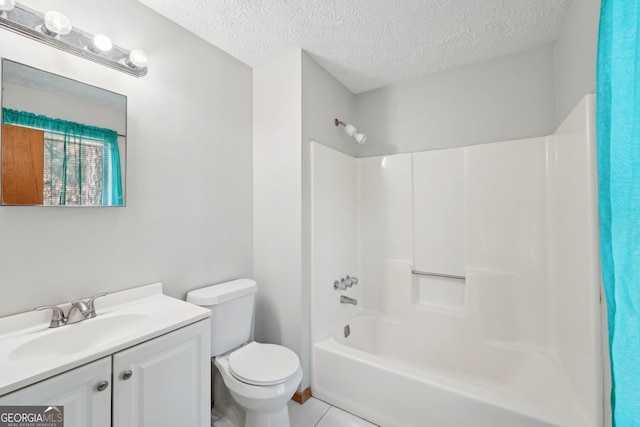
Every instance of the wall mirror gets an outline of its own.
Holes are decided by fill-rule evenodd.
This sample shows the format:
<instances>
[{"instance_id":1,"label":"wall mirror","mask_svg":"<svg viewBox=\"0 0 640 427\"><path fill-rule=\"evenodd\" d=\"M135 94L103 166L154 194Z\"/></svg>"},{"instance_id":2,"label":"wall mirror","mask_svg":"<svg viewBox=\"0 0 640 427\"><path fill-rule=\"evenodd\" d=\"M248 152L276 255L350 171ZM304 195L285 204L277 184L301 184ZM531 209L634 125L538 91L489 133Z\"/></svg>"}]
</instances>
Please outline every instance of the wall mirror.
<instances>
[{"instance_id":1,"label":"wall mirror","mask_svg":"<svg viewBox=\"0 0 640 427\"><path fill-rule=\"evenodd\" d=\"M0 177L2 205L75 206L125 206L126 142L126 96L8 60L2 59L2 116Z\"/></svg>"}]
</instances>

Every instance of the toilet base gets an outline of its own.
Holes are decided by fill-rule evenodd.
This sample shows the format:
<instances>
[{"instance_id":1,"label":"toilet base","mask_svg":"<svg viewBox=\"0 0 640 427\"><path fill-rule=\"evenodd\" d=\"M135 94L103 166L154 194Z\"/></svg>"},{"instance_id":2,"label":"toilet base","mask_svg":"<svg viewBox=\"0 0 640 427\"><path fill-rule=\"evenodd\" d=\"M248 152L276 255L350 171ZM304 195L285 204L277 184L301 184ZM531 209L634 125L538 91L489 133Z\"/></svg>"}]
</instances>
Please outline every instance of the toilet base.
<instances>
[{"instance_id":1,"label":"toilet base","mask_svg":"<svg viewBox=\"0 0 640 427\"><path fill-rule=\"evenodd\" d=\"M290 427L290 422L289 418L288 407L286 406L276 411L267 413L263 412L259 412L247 411L245 419L244 427L263 427L267 426L272 427Z\"/></svg>"},{"instance_id":2,"label":"toilet base","mask_svg":"<svg viewBox=\"0 0 640 427\"><path fill-rule=\"evenodd\" d=\"M238 423L235 423L231 421L218 412L214 409L212 409L211 414L211 426L214 427L238 427Z\"/></svg>"},{"instance_id":3,"label":"toilet base","mask_svg":"<svg viewBox=\"0 0 640 427\"><path fill-rule=\"evenodd\" d=\"M246 413L245 421L243 427L290 427L290 423L288 411L285 407L285 409L270 413L250 412ZM218 414L215 414L212 410L212 421L211 425L214 427L239 427L237 423L233 422L226 417L222 417Z\"/></svg>"},{"instance_id":4,"label":"toilet base","mask_svg":"<svg viewBox=\"0 0 640 427\"><path fill-rule=\"evenodd\" d=\"M238 427L225 418L219 418L214 421L212 419L212 423L211 426L214 427Z\"/></svg>"}]
</instances>

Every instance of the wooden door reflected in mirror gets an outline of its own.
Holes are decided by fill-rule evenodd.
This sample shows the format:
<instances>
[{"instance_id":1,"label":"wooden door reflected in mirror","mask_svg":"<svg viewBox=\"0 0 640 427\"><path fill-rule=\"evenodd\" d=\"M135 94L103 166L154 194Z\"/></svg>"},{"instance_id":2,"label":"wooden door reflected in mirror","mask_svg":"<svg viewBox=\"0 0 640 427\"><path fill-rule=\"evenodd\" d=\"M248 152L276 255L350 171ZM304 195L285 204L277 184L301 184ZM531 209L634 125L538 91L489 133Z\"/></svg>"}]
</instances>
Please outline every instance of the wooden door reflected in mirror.
<instances>
[{"instance_id":1,"label":"wooden door reflected in mirror","mask_svg":"<svg viewBox=\"0 0 640 427\"><path fill-rule=\"evenodd\" d=\"M3 203L13 205L43 205L44 147L44 131L24 127L2 124L2 174L1 178Z\"/></svg>"}]
</instances>

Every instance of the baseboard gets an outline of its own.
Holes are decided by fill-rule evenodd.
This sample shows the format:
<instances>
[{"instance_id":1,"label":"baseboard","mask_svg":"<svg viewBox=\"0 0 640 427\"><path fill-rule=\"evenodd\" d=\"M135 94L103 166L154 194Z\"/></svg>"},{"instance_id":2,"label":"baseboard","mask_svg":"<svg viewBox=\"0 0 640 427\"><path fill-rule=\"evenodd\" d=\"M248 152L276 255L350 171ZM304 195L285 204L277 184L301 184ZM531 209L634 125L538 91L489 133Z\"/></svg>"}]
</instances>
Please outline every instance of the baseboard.
<instances>
[{"instance_id":1,"label":"baseboard","mask_svg":"<svg viewBox=\"0 0 640 427\"><path fill-rule=\"evenodd\" d=\"M296 391L292 398L296 403L302 404L306 401L312 396L310 387L309 387L302 391L303 392Z\"/></svg>"}]
</instances>

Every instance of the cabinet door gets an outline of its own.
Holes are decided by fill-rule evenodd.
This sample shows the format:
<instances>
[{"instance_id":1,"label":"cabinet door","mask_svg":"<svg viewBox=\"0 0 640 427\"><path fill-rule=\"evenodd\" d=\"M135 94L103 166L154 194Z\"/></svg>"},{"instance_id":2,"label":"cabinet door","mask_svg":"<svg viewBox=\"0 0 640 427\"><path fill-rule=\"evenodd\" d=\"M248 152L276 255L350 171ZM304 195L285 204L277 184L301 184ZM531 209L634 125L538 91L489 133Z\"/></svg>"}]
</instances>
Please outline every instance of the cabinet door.
<instances>
[{"instance_id":1,"label":"cabinet door","mask_svg":"<svg viewBox=\"0 0 640 427\"><path fill-rule=\"evenodd\" d=\"M209 318L113 355L114 390L113 395L113 427L210 427L210 327Z\"/></svg>"},{"instance_id":2,"label":"cabinet door","mask_svg":"<svg viewBox=\"0 0 640 427\"><path fill-rule=\"evenodd\" d=\"M64 406L64 427L111 427L111 357L107 357L13 392L0 398L0 405L42 406ZM103 382L107 383L105 388L99 391L97 386Z\"/></svg>"}]
</instances>

